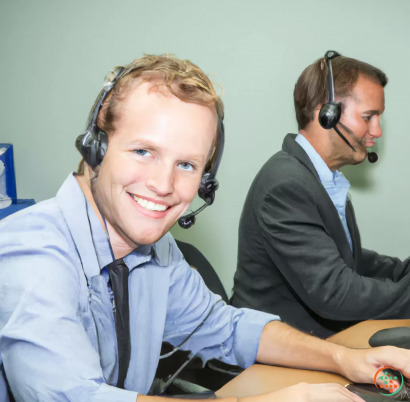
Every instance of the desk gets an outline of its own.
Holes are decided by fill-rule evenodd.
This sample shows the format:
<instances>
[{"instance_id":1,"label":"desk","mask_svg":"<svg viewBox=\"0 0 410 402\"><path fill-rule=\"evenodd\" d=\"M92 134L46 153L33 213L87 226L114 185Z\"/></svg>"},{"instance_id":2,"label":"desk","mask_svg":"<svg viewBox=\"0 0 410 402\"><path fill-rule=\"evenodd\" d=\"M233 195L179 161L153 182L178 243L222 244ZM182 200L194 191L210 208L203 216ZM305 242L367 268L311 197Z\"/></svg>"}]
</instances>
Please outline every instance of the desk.
<instances>
[{"instance_id":1,"label":"desk","mask_svg":"<svg viewBox=\"0 0 410 402\"><path fill-rule=\"evenodd\" d=\"M384 320L376 321L371 320L367 321L364 321L336 334L328 338L327 341L352 348L370 348L368 341L373 334L382 329L410 326L410 320Z\"/></svg>"},{"instance_id":2,"label":"desk","mask_svg":"<svg viewBox=\"0 0 410 402\"><path fill-rule=\"evenodd\" d=\"M217 398L230 397L234 396L239 398L277 391L283 388L297 384L301 382L306 382L311 384L330 383L337 383L344 386L350 382L347 379L339 375L314 371L284 368L280 367L262 365L254 364L234 379L227 383L226 385L216 392Z\"/></svg>"},{"instance_id":3,"label":"desk","mask_svg":"<svg viewBox=\"0 0 410 402\"><path fill-rule=\"evenodd\" d=\"M284 368L280 367L260 365L257 364L250 367L215 393L218 398L234 396L240 398L269 392L273 392L292 385L302 382L306 382L311 384L326 383L337 383L345 386L350 381L340 375L314 371ZM368 339L376 332L382 329L400 326L410 326L410 320L386 320L384 321L365 321L347 329L327 339L327 341L354 348L369 348Z\"/></svg>"}]
</instances>

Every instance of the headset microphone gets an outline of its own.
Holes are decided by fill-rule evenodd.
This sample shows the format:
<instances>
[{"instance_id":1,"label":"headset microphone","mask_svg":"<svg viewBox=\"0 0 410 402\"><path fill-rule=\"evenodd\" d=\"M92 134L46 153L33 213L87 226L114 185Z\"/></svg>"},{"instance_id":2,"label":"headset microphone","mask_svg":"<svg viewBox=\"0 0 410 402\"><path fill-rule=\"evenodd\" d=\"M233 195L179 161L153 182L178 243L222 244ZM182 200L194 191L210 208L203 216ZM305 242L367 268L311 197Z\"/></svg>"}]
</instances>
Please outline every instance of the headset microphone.
<instances>
[{"instance_id":1,"label":"headset microphone","mask_svg":"<svg viewBox=\"0 0 410 402\"><path fill-rule=\"evenodd\" d=\"M356 138L353 132L343 124L340 121L342 112L341 103L334 100L334 83L331 59L341 55L335 51L327 51L324 57L328 67L328 102L322 105L319 114L319 124L325 129L329 130L333 128L342 140L356 153L355 149L341 132L337 126L339 125L355 138ZM371 163L375 163L378 159L378 155L374 152L367 153L368 161Z\"/></svg>"},{"instance_id":2,"label":"headset microphone","mask_svg":"<svg viewBox=\"0 0 410 402\"><path fill-rule=\"evenodd\" d=\"M378 157L377 153L373 152L369 152L367 155L368 160L370 163L374 163L377 162L378 158Z\"/></svg>"},{"instance_id":3,"label":"headset microphone","mask_svg":"<svg viewBox=\"0 0 410 402\"><path fill-rule=\"evenodd\" d=\"M202 206L197 210L179 218L178 222L181 228L188 229L195 224L196 220L196 215L198 214L205 209L208 205L209 204L205 204Z\"/></svg>"}]
</instances>

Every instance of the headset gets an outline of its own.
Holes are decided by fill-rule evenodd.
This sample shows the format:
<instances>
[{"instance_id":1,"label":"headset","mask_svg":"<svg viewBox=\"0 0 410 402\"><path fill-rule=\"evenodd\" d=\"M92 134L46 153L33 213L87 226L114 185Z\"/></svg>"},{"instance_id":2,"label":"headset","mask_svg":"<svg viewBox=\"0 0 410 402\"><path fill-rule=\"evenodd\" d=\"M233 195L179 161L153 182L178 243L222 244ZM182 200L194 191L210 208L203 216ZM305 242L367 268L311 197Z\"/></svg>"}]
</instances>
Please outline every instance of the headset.
<instances>
[{"instance_id":1,"label":"headset","mask_svg":"<svg viewBox=\"0 0 410 402\"><path fill-rule=\"evenodd\" d=\"M108 142L107 134L97 126L98 114L104 101L119 80L133 71L142 67L140 66L130 65L126 67L116 67L106 79L103 89L100 92L90 112L87 122L87 128L85 133L77 137L76 142L76 147L86 162L93 170L102 163L107 150ZM182 228L187 229L194 225L196 221L196 216L208 206L212 205L215 199L215 193L219 186L216 176L222 158L225 141L225 135L223 117L218 115L218 126L216 146L209 171L203 174L198 192L199 197L206 203L195 211L181 217L178 222Z\"/></svg>"},{"instance_id":2,"label":"headset","mask_svg":"<svg viewBox=\"0 0 410 402\"><path fill-rule=\"evenodd\" d=\"M338 52L330 50L325 53L324 59L328 67L328 102L322 105L318 118L320 124L323 128L328 130L333 129L352 150L356 152L355 148L350 143L344 135L340 131L337 126L338 124L354 137L354 133L350 129L340 122L342 111L342 107L341 102L335 102L334 97L334 81L331 60L341 55ZM370 163L375 163L378 159L378 155L374 152L369 152L367 156Z\"/></svg>"}]
</instances>

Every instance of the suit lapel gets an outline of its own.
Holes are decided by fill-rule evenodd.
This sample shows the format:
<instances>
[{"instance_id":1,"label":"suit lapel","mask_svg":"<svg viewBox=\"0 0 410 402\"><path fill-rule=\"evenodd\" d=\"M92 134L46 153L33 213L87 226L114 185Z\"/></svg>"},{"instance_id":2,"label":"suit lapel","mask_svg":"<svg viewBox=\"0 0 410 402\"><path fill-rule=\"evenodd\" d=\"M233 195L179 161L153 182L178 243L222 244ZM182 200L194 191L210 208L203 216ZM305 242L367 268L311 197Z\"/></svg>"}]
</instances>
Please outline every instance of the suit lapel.
<instances>
[{"instance_id":1,"label":"suit lapel","mask_svg":"<svg viewBox=\"0 0 410 402\"><path fill-rule=\"evenodd\" d=\"M357 261L358 253L361 249L361 244L360 235L358 229L354 212L353 206L350 200L348 198L346 206L346 218L348 226L352 241L353 249L353 257L355 262Z\"/></svg>"},{"instance_id":2,"label":"suit lapel","mask_svg":"<svg viewBox=\"0 0 410 402\"><path fill-rule=\"evenodd\" d=\"M340 253L343 259L349 267L354 268L354 258L341 220L336 208L326 190L321 183L317 172L309 157L301 146L295 140L296 134L288 134L285 138L282 147L283 151L294 157L312 173L312 182L304 184L310 186L314 191L317 196L319 212L321 214L326 230L335 242ZM348 219L348 225L352 238L353 246L353 250L357 250L357 236L353 235L351 227L355 226L352 222L354 222L354 216L353 219L351 211L349 217L351 224ZM348 209L346 206L346 215L348 216Z\"/></svg>"}]
</instances>

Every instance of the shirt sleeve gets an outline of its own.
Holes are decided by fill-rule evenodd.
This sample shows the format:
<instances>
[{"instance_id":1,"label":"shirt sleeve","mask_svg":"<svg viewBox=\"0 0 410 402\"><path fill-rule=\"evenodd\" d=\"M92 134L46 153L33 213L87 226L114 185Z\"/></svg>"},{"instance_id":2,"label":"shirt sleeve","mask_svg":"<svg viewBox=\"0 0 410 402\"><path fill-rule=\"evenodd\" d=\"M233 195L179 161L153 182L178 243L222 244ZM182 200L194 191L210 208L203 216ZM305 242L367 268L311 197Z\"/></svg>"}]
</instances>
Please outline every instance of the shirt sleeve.
<instances>
[{"instance_id":1,"label":"shirt sleeve","mask_svg":"<svg viewBox=\"0 0 410 402\"><path fill-rule=\"evenodd\" d=\"M3 224L0 231L0 367L2 363L10 387L17 401L84 401L109 402L117 401L136 402L137 393L118 389L106 384L100 364L98 352L94 349L77 314L80 299L79 286L80 277L72 259L73 251L62 234L50 224L41 223L28 229L26 223L21 229Z\"/></svg>"},{"instance_id":2,"label":"shirt sleeve","mask_svg":"<svg viewBox=\"0 0 410 402\"><path fill-rule=\"evenodd\" d=\"M197 327L198 329L180 349L188 350L202 359L204 363L209 360L215 358L230 364L247 368L255 362L262 332L267 323L274 320L280 320L277 316L245 308L239 309L227 305L222 301L220 296L212 293L206 286L199 274L187 264L183 259L175 269L172 276L172 282L169 293L168 308L164 340L176 346L183 342Z\"/></svg>"}]
</instances>

